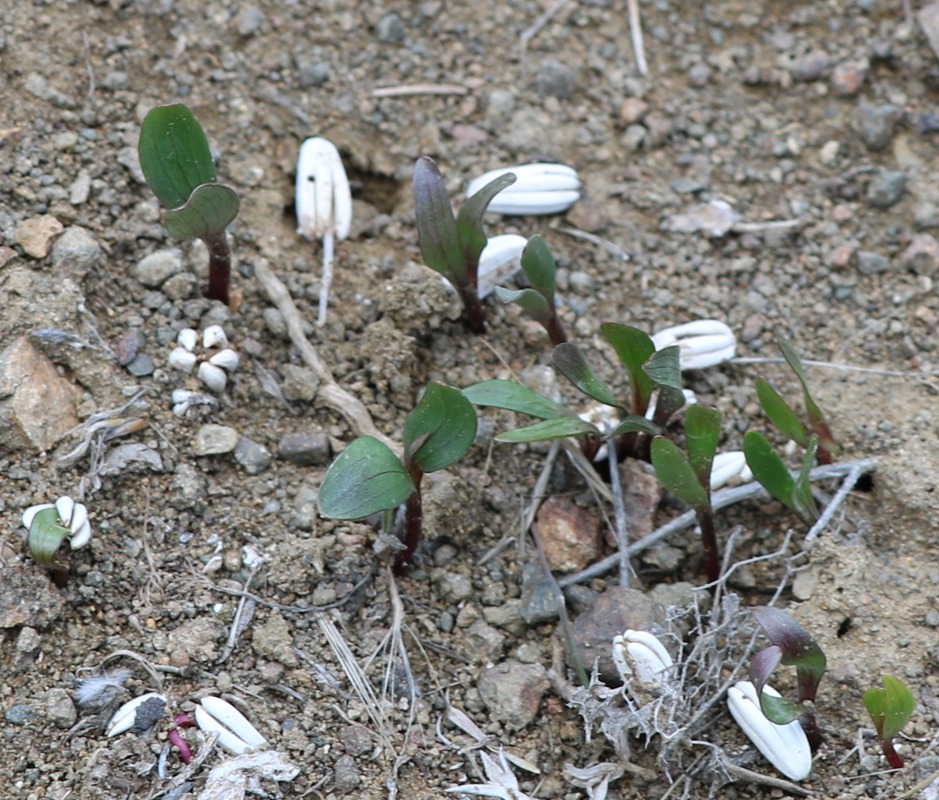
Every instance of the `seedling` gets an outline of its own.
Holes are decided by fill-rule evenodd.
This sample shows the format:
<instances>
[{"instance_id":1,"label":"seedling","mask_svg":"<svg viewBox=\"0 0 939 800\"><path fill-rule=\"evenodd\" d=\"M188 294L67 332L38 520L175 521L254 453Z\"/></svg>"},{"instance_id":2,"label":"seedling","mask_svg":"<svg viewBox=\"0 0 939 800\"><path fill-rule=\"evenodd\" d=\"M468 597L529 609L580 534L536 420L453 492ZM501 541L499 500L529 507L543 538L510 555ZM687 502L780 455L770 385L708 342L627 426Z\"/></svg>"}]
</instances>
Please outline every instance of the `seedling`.
<instances>
[{"instance_id":1,"label":"seedling","mask_svg":"<svg viewBox=\"0 0 939 800\"><path fill-rule=\"evenodd\" d=\"M823 651L807 631L787 614L779 609L764 606L752 608L752 613L772 644L754 655L750 664L750 678L758 694L763 712L770 721L778 725L785 725L800 718L814 753L818 748L822 738L813 712L806 704L815 702L818 686L826 668L827 661ZM796 666L797 690L796 702L762 691L771 674L780 663L785 666Z\"/></svg>"},{"instance_id":2,"label":"seedling","mask_svg":"<svg viewBox=\"0 0 939 800\"><path fill-rule=\"evenodd\" d=\"M394 571L402 575L411 563L420 540L422 525L421 483L424 474L447 468L464 457L474 440L477 426L476 414L470 402L457 390L432 381L417 405L406 418L403 432L404 455L401 459L383 443L372 437L361 437L353 441L328 469L319 493L319 508L322 515L332 519L359 520L385 511L385 528L389 527L390 511L404 503L404 547L395 558Z\"/></svg>"},{"instance_id":3,"label":"seedling","mask_svg":"<svg viewBox=\"0 0 939 800\"><path fill-rule=\"evenodd\" d=\"M78 549L88 544L92 534L86 506L76 502L67 496L58 497L55 504L42 504L29 507L23 514L22 522L28 531L28 546L33 557L41 564L57 572L64 572L65 566L57 560L57 555L63 543L68 539L71 550Z\"/></svg>"},{"instance_id":4,"label":"seedling","mask_svg":"<svg viewBox=\"0 0 939 800\"><path fill-rule=\"evenodd\" d=\"M811 491L810 472L815 463L816 452L818 448L818 437L814 436L808 440L799 477L793 478L785 463L762 434L756 431L749 431L744 435L743 448L748 466L754 477L770 495L797 513L802 520L810 525L817 517L817 507Z\"/></svg>"},{"instance_id":5,"label":"seedling","mask_svg":"<svg viewBox=\"0 0 939 800\"><path fill-rule=\"evenodd\" d=\"M464 393L475 405L496 407L537 417L541 422L498 434L495 440L505 442L534 442L570 437L584 437L584 451L593 458L603 437L619 438L618 450L630 454L642 454L642 436L660 434L663 426L686 401L681 389L678 348L673 346L657 353L649 336L636 328L614 323L603 323L600 332L613 347L629 377L632 397L624 402L590 365L580 348L571 343L563 343L552 350L553 365L579 390L592 399L611 408L618 421L612 431L606 431L564 406L510 381L493 379L464 389ZM657 400L653 411L651 405L654 395Z\"/></svg>"},{"instance_id":6,"label":"seedling","mask_svg":"<svg viewBox=\"0 0 939 800\"><path fill-rule=\"evenodd\" d=\"M915 700L909 689L897 678L888 675L883 677L883 688L871 688L865 691L864 703L873 721L882 750L891 768L898 769L904 767L904 760L895 750L893 740L908 722L915 707Z\"/></svg>"},{"instance_id":7,"label":"seedling","mask_svg":"<svg viewBox=\"0 0 939 800\"><path fill-rule=\"evenodd\" d=\"M543 327L548 335L552 345L560 345L568 340L556 311L555 300L555 287L556 265L554 257L543 237L536 235L529 240L522 253L521 266L532 287L514 291L499 287L495 289L498 299L505 303L516 302L533 319Z\"/></svg>"},{"instance_id":8,"label":"seedling","mask_svg":"<svg viewBox=\"0 0 939 800\"><path fill-rule=\"evenodd\" d=\"M138 146L139 160L147 183L165 209L164 223L171 237L181 241L199 237L206 243L210 258L207 297L228 304L231 266L231 254L225 230L238 213L240 201L236 192L228 186L218 183L208 141L200 124L184 104L157 106L148 113L143 121Z\"/></svg>"},{"instance_id":9,"label":"seedling","mask_svg":"<svg viewBox=\"0 0 939 800\"><path fill-rule=\"evenodd\" d=\"M825 419L824 415L810 393L801 358L790 341L780 337L778 344L783 356L800 383L810 430L818 439L817 458L820 463L827 464L832 462L841 449ZM773 387L763 379L759 379L756 384L757 394L762 407L767 416L781 433L805 448L809 448L810 436L801 423L797 414Z\"/></svg>"},{"instance_id":10,"label":"seedling","mask_svg":"<svg viewBox=\"0 0 939 800\"><path fill-rule=\"evenodd\" d=\"M701 531L707 577L710 583L716 584L720 576L720 555L716 534L714 513L710 497L710 488L712 465L720 436L721 414L715 409L695 404L687 410L684 423L688 456L684 456L673 441L662 436L656 436L651 443L651 460L657 476L666 489L694 508Z\"/></svg>"},{"instance_id":11,"label":"seedling","mask_svg":"<svg viewBox=\"0 0 939 800\"><path fill-rule=\"evenodd\" d=\"M422 258L427 266L439 273L453 285L463 302L466 322L474 333L484 333L486 329L485 313L477 292L479 258L487 242L482 223L483 216L490 202L497 193L515 181L515 175L504 174L489 182L465 201L455 218L444 181L434 161L425 155L416 161L413 179L417 228Z\"/></svg>"}]
</instances>

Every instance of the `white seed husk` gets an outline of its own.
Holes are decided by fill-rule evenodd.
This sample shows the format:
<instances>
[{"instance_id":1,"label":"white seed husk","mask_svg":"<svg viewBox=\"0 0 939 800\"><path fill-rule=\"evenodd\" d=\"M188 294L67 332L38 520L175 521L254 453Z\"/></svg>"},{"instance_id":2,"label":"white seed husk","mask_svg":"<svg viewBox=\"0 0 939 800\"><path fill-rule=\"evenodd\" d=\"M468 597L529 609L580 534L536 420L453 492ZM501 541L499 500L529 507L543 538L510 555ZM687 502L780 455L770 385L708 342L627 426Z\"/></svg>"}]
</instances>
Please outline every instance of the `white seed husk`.
<instances>
[{"instance_id":1,"label":"white seed husk","mask_svg":"<svg viewBox=\"0 0 939 800\"><path fill-rule=\"evenodd\" d=\"M479 298L483 299L494 291L495 287L504 283L521 270L521 255L527 243L527 238L517 234L503 234L490 237L479 258L477 277L477 291Z\"/></svg>"},{"instance_id":2,"label":"white seed husk","mask_svg":"<svg viewBox=\"0 0 939 800\"><path fill-rule=\"evenodd\" d=\"M219 325L209 325L203 332L203 347L207 350L215 347L226 348L229 344L228 340L223 328Z\"/></svg>"},{"instance_id":3,"label":"white seed husk","mask_svg":"<svg viewBox=\"0 0 939 800\"><path fill-rule=\"evenodd\" d=\"M160 698L165 704L166 698L161 694L152 692L137 697L129 701L120 707L112 717L106 730L106 736L111 737L121 734L132 728L134 724L138 708L144 703L153 698Z\"/></svg>"},{"instance_id":4,"label":"white seed husk","mask_svg":"<svg viewBox=\"0 0 939 800\"><path fill-rule=\"evenodd\" d=\"M30 529L35 516L40 512L54 507L54 504L50 503L46 503L44 504L40 504L29 507L24 511L22 518L22 523L25 528Z\"/></svg>"},{"instance_id":5,"label":"white seed husk","mask_svg":"<svg viewBox=\"0 0 939 800\"><path fill-rule=\"evenodd\" d=\"M226 348L209 358L209 363L219 367L229 372L233 372L237 367L239 363L239 354L230 348Z\"/></svg>"},{"instance_id":6,"label":"white seed husk","mask_svg":"<svg viewBox=\"0 0 939 800\"><path fill-rule=\"evenodd\" d=\"M536 163L492 170L471 181L467 190L467 196L471 196L496 178L508 173L516 175L516 182L499 192L489 205L487 211L507 215L543 215L563 212L580 199L581 183L574 169L565 165L553 163L540 164Z\"/></svg>"},{"instance_id":7,"label":"white seed husk","mask_svg":"<svg viewBox=\"0 0 939 800\"><path fill-rule=\"evenodd\" d=\"M349 234L352 218L352 198L347 176L339 152L333 143L323 137L311 137L302 144L298 157L295 191L295 205L298 222L297 234L309 239L320 239L331 232L337 240L345 239Z\"/></svg>"},{"instance_id":8,"label":"white seed husk","mask_svg":"<svg viewBox=\"0 0 939 800\"><path fill-rule=\"evenodd\" d=\"M196 355L189 350L183 347L176 347L170 354L168 358L169 365L188 374L191 374L197 361Z\"/></svg>"},{"instance_id":9,"label":"white seed husk","mask_svg":"<svg viewBox=\"0 0 939 800\"><path fill-rule=\"evenodd\" d=\"M728 690L728 708L736 722L761 753L777 770L791 780L798 781L804 780L811 773L812 755L806 735L797 719L783 726L771 722L763 713L753 684L749 681L740 681ZM780 696L772 687L765 685L764 691L773 696Z\"/></svg>"},{"instance_id":10,"label":"white seed husk","mask_svg":"<svg viewBox=\"0 0 939 800\"><path fill-rule=\"evenodd\" d=\"M63 527L70 528L73 513L75 506L74 500L68 496L60 496L55 502L56 511Z\"/></svg>"},{"instance_id":11,"label":"white seed husk","mask_svg":"<svg viewBox=\"0 0 939 800\"><path fill-rule=\"evenodd\" d=\"M265 746L268 742L257 730L234 706L218 697L211 696L202 699L195 710L196 721L202 731L219 733L219 745L237 755Z\"/></svg>"},{"instance_id":12,"label":"white seed husk","mask_svg":"<svg viewBox=\"0 0 939 800\"><path fill-rule=\"evenodd\" d=\"M225 371L219 367L207 362L202 362L199 366L197 374L198 379L211 391L220 394L224 392L227 384L227 379Z\"/></svg>"},{"instance_id":13,"label":"white seed husk","mask_svg":"<svg viewBox=\"0 0 939 800\"><path fill-rule=\"evenodd\" d=\"M177 337L177 343L185 349L191 352L194 350L198 342L198 335L197 331L191 328L182 328Z\"/></svg>"}]
</instances>

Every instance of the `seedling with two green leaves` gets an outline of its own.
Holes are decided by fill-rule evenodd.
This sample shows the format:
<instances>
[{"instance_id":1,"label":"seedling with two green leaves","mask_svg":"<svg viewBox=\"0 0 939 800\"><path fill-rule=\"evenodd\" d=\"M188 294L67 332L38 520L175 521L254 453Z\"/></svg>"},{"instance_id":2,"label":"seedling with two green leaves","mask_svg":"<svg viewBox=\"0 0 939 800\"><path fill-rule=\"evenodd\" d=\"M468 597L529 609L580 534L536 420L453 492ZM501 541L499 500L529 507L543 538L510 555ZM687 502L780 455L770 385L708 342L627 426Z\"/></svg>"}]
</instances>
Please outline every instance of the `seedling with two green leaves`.
<instances>
[{"instance_id":1,"label":"seedling with two green leaves","mask_svg":"<svg viewBox=\"0 0 939 800\"><path fill-rule=\"evenodd\" d=\"M207 138L199 122L184 104L157 106L147 113L141 128L138 150L141 167L147 183L165 209L164 223L171 237L180 241L197 238L205 241L210 257L207 297L228 304L231 266L231 254L225 230L238 214L240 202L238 195L232 188L218 182Z\"/></svg>"},{"instance_id":2,"label":"seedling with two green leaves","mask_svg":"<svg viewBox=\"0 0 939 800\"><path fill-rule=\"evenodd\" d=\"M555 346L565 343L567 339L562 323L557 313L555 297L556 262L545 240L539 234L530 238L521 255L521 267L531 286L517 290L510 290L503 287L496 287L495 292L498 299L504 303L515 303L521 307L526 314L542 326L548 335L551 344Z\"/></svg>"},{"instance_id":3,"label":"seedling with two green leaves","mask_svg":"<svg viewBox=\"0 0 939 800\"><path fill-rule=\"evenodd\" d=\"M909 689L897 678L888 675L883 677L883 688L871 688L865 691L864 704L873 721L882 750L890 766L895 769L904 767L904 760L896 751L893 741L910 719L915 706L915 700Z\"/></svg>"},{"instance_id":4,"label":"seedling with two green leaves","mask_svg":"<svg viewBox=\"0 0 939 800\"><path fill-rule=\"evenodd\" d=\"M811 433L807 432L796 412L768 382L759 378L756 385L759 402L767 416L780 433L805 448L802 466L798 476L794 478L782 459L763 435L755 431L749 431L744 435L743 448L747 462L755 478L772 496L794 511L809 525L818 517L815 500L812 496L809 475L817 459L821 463L831 463L840 449L822 412L810 393L801 359L791 342L781 338L778 343L783 356L800 383Z\"/></svg>"},{"instance_id":5,"label":"seedling with two green leaves","mask_svg":"<svg viewBox=\"0 0 939 800\"><path fill-rule=\"evenodd\" d=\"M647 456L648 437L661 433L665 424L686 402L681 386L678 346L656 352L650 336L635 328L617 323L603 323L600 334L610 343L627 373L631 396L624 400L603 380L577 345L565 342L552 350L552 365L583 394L609 408L618 421L611 431L583 418L574 410L511 381L495 379L466 388L463 393L476 405L499 408L525 414L540 419L537 423L498 434L495 440L503 442L528 443L571 437L582 438L584 451L591 459L595 456L603 439L615 440L619 454ZM653 397L657 400L650 419L646 419Z\"/></svg>"},{"instance_id":6,"label":"seedling with two green leaves","mask_svg":"<svg viewBox=\"0 0 939 800\"><path fill-rule=\"evenodd\" d=\"M481 334L486 332L486 317L478 292L478 275L479 259L487 241L482 220L487 207L498 192L515 181L515 175L508 174L497 177L467 199L454 217L445 183L435 162L426 155L416 161L413 178L416 219L420 250L425 264L440 274L452 284L463 302L466 322L473 332Z\"/></svg>"},{"instance_id":7,"label":"seedling with two green leaves","mask_svg":"<svg viewBox=\"0 0 939 800\"><path fill-rule=\"evenodd\" d=\"M326 518L345 520L359 520L383 513L383 531L391 529L391 512L404 503L404 548L397 554L394 565L395 574L403 574L412 563L421 537L423 516L421 485L424 474L447 468L463 458L474 441L477 425L475 409L460 391L431 381L420 401L406 418L403 431L403 457L399 458L389 447L374 437L367 436L356 439L329 467L319 493L319 511Z\"/></svg>"},{"instance_id":8,"label":"seedling with two green leaves","mask_svg":"<svg viewBox=\"0 0 939 800\"><path fill-rule=\"evenodd\" d=\"M754 654L750 664L750 678L760 699L761 708L768 719L775 724L784 725L799 718L814 753L821 743L821 736L813 709L805 703L815 703L818 687L827 665L826 657L818 644L804 628L787 614L777 608L765 606L752 608L752 613L770 641L770 646ZM796 667L797 697L794 701L762 691L772 673L779 664Z\"/></svg>"}]
</instances>

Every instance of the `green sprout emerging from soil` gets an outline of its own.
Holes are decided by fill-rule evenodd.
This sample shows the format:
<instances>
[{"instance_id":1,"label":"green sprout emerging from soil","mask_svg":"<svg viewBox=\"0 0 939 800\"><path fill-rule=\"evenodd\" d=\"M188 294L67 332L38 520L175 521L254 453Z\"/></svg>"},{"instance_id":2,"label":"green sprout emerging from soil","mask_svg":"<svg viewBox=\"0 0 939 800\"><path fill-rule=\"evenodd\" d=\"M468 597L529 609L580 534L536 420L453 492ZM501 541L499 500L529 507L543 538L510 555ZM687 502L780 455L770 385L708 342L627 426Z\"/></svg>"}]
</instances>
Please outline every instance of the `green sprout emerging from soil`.
<instances>
[{"instance_id":1,"label":"green sprout emerging from soil","mask_svg":"<svg viewBox=\"0 0 939 800\"><path fill-rule=\"evenodd\" d=\"M721 430L721 415L718 410L695 404L689 408L685 417L685 426L687 458L673 441L663 436L656 436L651 445L651 460L657 476L667 490L694 508L702 534L702 541L705 557L705 565L708 581L714 584L720 579L720 555L717 540L714 513L710 497L710 482L713 459L716 452Z\"/></svg>"},{"instance_id":2,"label":"green sprout emerging from soil","mask_svg":"<svg viewBox=\"0 0 939 800\"><path fill-rule=\"evenodd\" d=\"M541 235L535 235L529 240L522 253L521 260L521 267L529 282L531 287L514 291L496 286L495 293L503 303L516 303L533 319L545 329L552 344L556 346L567 341L566 333L556 311L555 296L556 262L548 246Z\"/></svg>"},{"instance_id":3,"label":"green sprout emerging from soil","mask_svg":"<svg viewBox=\"0 0 939 800\"><path fill-rule=\"evenodd\" d=\"M435 162L426 155L416 161L413 179L418 233L422 257L426 265L446 278L455 288L463 303L466 322L473 332L481 334L486 330L485 312L477 292L479 259L487 241L483 228L482 218L489 204L497 193L515 181L515 175L508 174L497 177L465 201L455 218L444 181Z\"/></svg>"},{"instance_id":4,"label":"green sprout emerging from soil","mask_svg":"<svg viewBox=\"0 0 939 800\"><path fill-rule=\"evenodd\" d=\"M180 241L196 238L203 239L208 249L210 258L207 297L228 304L231 266L231 254L225 230L238 213L240 202L237 193L231 188L218 182L207 138L199 122L184 104L157 106L148 113L142 125L138 146L140 164L148 184L165 210L164 223L171 237Z\"/></svg>"},{"instance_id":5,"label":"green sprout emerging from soil","mask_svg":"<svg viewBox=\"0 0 939 800\"><path fill-rule=\"evenodd\" d=\"M826 669L827 661L823 651L807 631L786 613L773 607L754 607L751 612L768 637L770 646L755 654L750 662L750 678L756 689L763 712L769 720L778 725L785 725L799 718L814 753L821 742L821 735L812 709L805 703L814 703L820 681ZM797 699L793 701L764 692L763 688L778 664L796 667Z\"/></svg>"},{"instance_id":6,"label":"green sprout emerging from soil","mask_svg":"<svg viewBox=\"0 0 939 800\"><path fill-rule=\"evenodd\" d=\"M394 571L402 575L412 562L421 537L423 514L421 496L421 483L424 474L447 468L463 458L474 441L477 427L476 412L459 390L431 381L420 401L406 418L403 433L404 455L401 459L387 446L373 437L366 436L355 439L328 469L319 493L319 510L324 517L343 520L359 520L384 512L384 530L390 529L390 511L405 503L404 524L404 547L395 558Z\"/></svg>"},{"instance_id":7,"label":"green sprout emerging from soil","mask_svg":"<svg viewBox=\"0 0 939 800\"><path fill-rule=\"evenodd\" d=\"M888 675L883 677L883 688L871 688L865 691L864 702L873 722L883 752L892 769L901 769L904 765L904 760L895 750L893 740L908 722L915 707L915 700L909 689L897 678Z\"/></svg>"}]
</instances>

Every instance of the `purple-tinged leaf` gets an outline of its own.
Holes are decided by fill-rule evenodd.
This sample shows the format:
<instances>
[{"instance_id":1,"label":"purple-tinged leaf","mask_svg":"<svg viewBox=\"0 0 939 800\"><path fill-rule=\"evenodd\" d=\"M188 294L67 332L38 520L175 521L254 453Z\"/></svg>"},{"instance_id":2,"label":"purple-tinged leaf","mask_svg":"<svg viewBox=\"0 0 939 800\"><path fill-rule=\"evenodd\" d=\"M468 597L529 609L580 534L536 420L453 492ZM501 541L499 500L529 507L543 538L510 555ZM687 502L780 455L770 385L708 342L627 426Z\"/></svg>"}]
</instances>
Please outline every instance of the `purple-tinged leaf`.
<instances>
[{"instance_id":1,"label":"purple-tinged leaf","mask_svg":"<svg viewBox=\"0 0 939 800\"><path fill-rule=\"evenodd\" d=\"M797 667L798 702L815 701L818 686L825 671L827 663L826 657L820 647L806 630L786 613L773 607L762 606L753 608L752 613L772 644L780 649L782 665Z\"/></svg>"}]
</instances>

